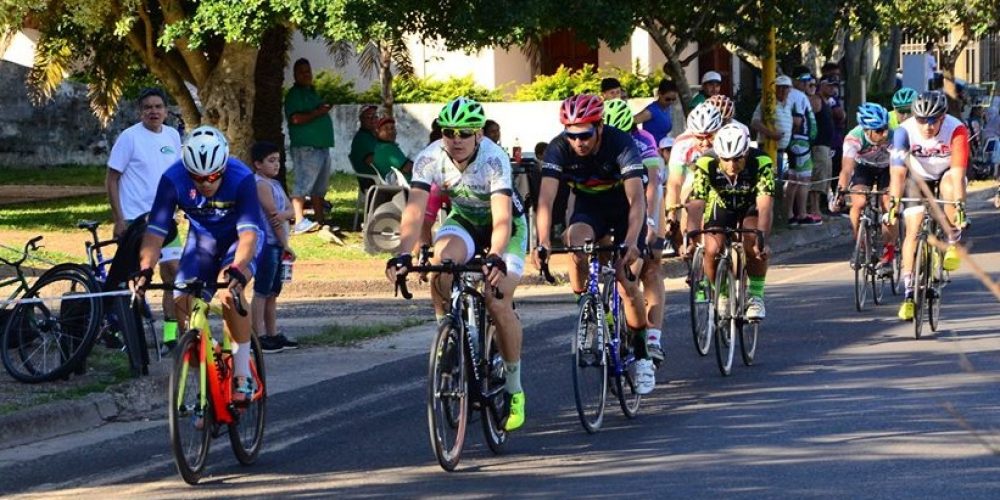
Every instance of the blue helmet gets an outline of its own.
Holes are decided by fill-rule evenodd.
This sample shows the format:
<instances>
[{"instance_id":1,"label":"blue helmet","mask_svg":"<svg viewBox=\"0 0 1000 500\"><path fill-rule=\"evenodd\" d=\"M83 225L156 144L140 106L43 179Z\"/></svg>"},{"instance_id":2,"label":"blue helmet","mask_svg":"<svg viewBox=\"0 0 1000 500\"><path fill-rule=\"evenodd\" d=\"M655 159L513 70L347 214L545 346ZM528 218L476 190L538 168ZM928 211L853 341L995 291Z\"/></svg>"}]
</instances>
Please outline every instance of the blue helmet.
<instances>
[{"instance_id":1,"label":"blue helmet","mask_svg":"<svg viewBox=\"0 0 1000 500\"><path fill-rule=\"evenodd\" d=\"M888 126L889 120L888 113L884 107L875 103L864 103L858 107L857 116L857 122L862 128L871 130L884 128Z\"/></svg>"}]
</instances>

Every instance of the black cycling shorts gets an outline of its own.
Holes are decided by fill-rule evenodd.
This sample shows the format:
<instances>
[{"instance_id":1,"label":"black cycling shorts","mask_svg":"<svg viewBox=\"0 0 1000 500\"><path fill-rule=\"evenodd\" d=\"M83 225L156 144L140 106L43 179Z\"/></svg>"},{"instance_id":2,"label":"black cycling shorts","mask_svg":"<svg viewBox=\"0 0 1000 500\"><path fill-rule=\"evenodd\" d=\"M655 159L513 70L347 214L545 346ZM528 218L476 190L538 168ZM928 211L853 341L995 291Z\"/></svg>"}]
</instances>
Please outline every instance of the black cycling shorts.
<instances>
[{"instance_id":1,"label":"black cycling shorts","mask_svg":"<svg viewBox=\"0 0 1000 500\"><path fill-rule=\"evenodd\" d=\"M874 190L881 189L888 189L890 180L889 168L880 168L870 165L860 164L856 164L854 171L850 180L850 187L862 185Z\"/></svg>"},{"instance_id":2,"label":"black cycling shorts","mask_svg":"<svg viewBox=\"0 0 1000 500\"><path fill-rule=\"evenodd\" d=\"M591 227L595 235L595 240L599 241L613 231L616 244L622 242L627 234L628 230L629 203L623 190L613 190L609 193L595 195L576 193L576 198L573 215L570 220L570 225L582 223ZM638 250L643 250L645 246L645 239L647 228L643 222L637 243Z\"/></svg>"},{"instance_id":3,"label":"black cycling shorts","mask_svg":"<svg viewBox=\"0 0 1000 500\"><path fill-rule=\"evenodd\" d=\"M709 215L704 225L706 228L713 227L718 227L730 229L735 229L741 226L743 221L746 217L757 216L758 212L755 204L749 207L745 210L740 210L716 206Z\"/></svg>"}]
</instances>

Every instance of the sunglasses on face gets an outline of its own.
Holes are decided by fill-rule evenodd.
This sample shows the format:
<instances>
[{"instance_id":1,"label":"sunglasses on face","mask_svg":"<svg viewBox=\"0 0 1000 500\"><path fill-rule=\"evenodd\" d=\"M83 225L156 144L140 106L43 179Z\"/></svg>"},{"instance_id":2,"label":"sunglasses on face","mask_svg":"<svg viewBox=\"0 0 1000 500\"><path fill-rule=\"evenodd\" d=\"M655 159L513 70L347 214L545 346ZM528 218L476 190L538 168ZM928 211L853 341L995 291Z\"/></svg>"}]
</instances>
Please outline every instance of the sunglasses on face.
<instances>
[{"instance_id":1,"label":"sunglasses on face","mask_svg":"<svg viewBox=\"0 0 1000 500\"><path fill-rule=\"evenodd\" d=\"M465 129L443 128L442 130L442 134L445 138L453 139L457 137L462 139L466 139L475 135L478 130L472 129Z\"/></svg>"},{"instance_id":2,"label":"sunglasses on face","mask_svg":"<svg viewBox=\"0 0 1000 500\"><path fill-rule=\"evenodd\" d=\"M912 112L911 108L906 108L904 109L897 109L897 114L908 115L912 114Z\"/></svg>"},{"instance_id":3,"label":"sunglasses on face","mask_svg":"<svg viewBox=\"0 0 1000 500\"><path fill-rule=\"evenodd\" d=\"M877 134L883 134L887 132L888 131L888 127L883 127L881 128L873 129L869 129L873 132Z\"/></svg>"},{"instance_id":4,"label":"sunglasses on face","mask_svg":"<svg viewBox=\"0 0 1000 500\"><path fill-rule=\"evenodd\" d=\"M697 141L702 142L709 142L713 139L713 135L711 134L695 134L694 136Z\"/></svg>"},{"instance_id":5,"label":"sunglasses on face","mask_svg":"<svg viewBox=\"0 0 1000 500\"><path fill-rule=\"evenodd\" d=\"M915 117L918 124L925 125L933 125L942 119L941 115L936 117Z\"/></svg>"},{"instance_id":6,"label":"sunglasses on face","mask_svg":"<svg viewBox=\"0 0 1000 500\"><path fill-rule=\"evenodd\" d=\"M188 174L194 183L199 184L208 184L213 183L220 179L223 174L221 171L210 174L202 176L193 174Z\"/></svg>"},{"instance_id":7,"label":"sunglasses on face","mask_svg":"<svg viewBox=\"0 0 1000 500\"><path fill-rule=\"evenodd\" d=\"M583 141L588 140L595 135L595 129L591 128L590 130L582 132L574 133L568 131L564 131L565 137L569 140Z\"/></svg>"}]
</instances>

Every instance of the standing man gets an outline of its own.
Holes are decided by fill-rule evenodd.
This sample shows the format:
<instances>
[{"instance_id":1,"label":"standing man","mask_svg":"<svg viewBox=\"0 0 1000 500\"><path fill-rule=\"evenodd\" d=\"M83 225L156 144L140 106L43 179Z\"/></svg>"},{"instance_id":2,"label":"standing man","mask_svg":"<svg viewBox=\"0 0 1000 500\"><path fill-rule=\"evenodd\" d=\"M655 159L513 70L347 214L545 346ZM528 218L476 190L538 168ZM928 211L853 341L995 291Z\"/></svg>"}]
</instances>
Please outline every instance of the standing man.
<instances>
[{"instance_id":1,"label":"standing man","mask_svg":"<svg viewBox=\"0 0 1000 500\"><path fill-rule=\"evenodd\" d=\"M925 76L928 80L927 90L936 90L936 75L938 70L938 66L934 51L935 44L932 40L925 44L925 51L924 55L925 65Z\"/></svg>"},{"instance_id":2,"label":"standing man","mask_svg":"<svg viewBox=\"0 0 1000 500\"><path fill-rule=\"evenodd\" d=\"M643 129L652 134L657 143L669 134L672 129L672 112L673 106L678 100L678 87L673 81L662 79L658 86L656 100L649 104L634 117L635 124L641 124Z\"/></svg>"},{"instance_id":3,"label":"standing man","mask_svg":"<svg viewBox=\"0 0 1000 500\"><path fill-rule=\"evenodd\" d=\"M690 104L690 109L694 109L699 104L706 101L710 97L720 94L721 91L722 77L718 72L712 71L708 71L703 76L701 80L701 88L698 94L693 97Z\"/></svg>"},{"instance_id":4,"label":"standing man","mask_svg":"<svg viewBox=\"0 0 1000 500\"><path fill-rule=\"evenodd\" d=\"M334 146L332 121L329 115L331 105L322 101L313 86L313 77L309 61L303 57L294 62L293 70L295 83L286 95L285 109L290 139L290 151L295 174L294 184L292 190L292 203L295 214L295 225L292 229L292 234L300 234L317 229L325 222L323 202L329 183L331 168L330 148ZM305 196L310 196L316 222L308 219L304 215Z\"/></svg>"},{"instance_id":5,"label":"standing man","mask_svg":"<svg viewBox=\"0 0 1000 500\"><path fill-rule=\"evenodd\" d=\"M106 186L114 224L113 234L117 238L122 237L128 225L134 220L150 212L160 177L181 156L181 140L177 130L164 124L167 113L165 93L159 88L148 88L141 91L138 102L141 121L122 132L112 148L107 164ZM160 277L164 283L173 283L178 271L178 262L181 252L180 238L178 236L163 245L159 261ZM163 342L166 349L172 348L176 343L177 324L172 293L164 293L163 298L164 323Z\"/></svg>"},{"instance_id":6,"label":"standing man","mask_svg":"<svg viewBox=\"0 0 1000 500\"><path fill-rule=\"evenodd\" d=\"M817 89L816 81L812 81L807 92L813 112L816 118L816 134L812 147L813 173L813 183L810 187L807 204L807 211L815 219L821 212L821 207L826 206L822 201L822 197L827 194L827 190L830 186L830 181L818 182L832 177L833 170L832 165L834 128L832 111L822 92ZM823 87L833 87L828 83L824 83Z\"/></svg>"}]
</instances>

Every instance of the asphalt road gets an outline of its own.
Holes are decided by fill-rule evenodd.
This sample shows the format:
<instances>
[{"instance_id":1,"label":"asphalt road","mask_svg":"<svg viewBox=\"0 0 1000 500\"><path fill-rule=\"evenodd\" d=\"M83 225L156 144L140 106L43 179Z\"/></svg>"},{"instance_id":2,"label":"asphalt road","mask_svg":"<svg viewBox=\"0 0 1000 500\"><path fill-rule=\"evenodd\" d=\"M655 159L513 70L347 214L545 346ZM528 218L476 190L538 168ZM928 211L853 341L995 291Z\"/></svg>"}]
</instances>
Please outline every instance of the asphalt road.
<instances>
[{"instance_id":1,"label":"asphalt road","mask_svg":"<svg viewBox=\"0 0 1000 500\"><path fill-rule=\"evenodd\" d=\"M207 477L194 489L181 482L170 457L165 421L125 424L101 442L66 437L48 445L55 453L35 453L0 470L0 495L25 494L44 497L345 496L505 496L804 497L825 496L852 497L997 498L1000 486L1000 306L964 265L945 291L942 330L915 341L911 324L894 319L899 298L860 314L854 310L847 244L788 256L772 268L767 287L767 314L755 367L735 366L732 377L720 377L713 358L697 356L689 334L685 291L670 286L666 327L667 364L658 373L657 391L644 399L638 419L627 420L611 405L601 433L587 436L578 422L573 402L568 351L573 309L567 301L563 317L538 322L526 330L523 379L528 399L526 428L513 436L504 455L494 456L484 444L478 424L470 425L470 440L458 472L448 474L439 468L428 443L424 401L426 356L415 356L271 397L265 449L254 466L239 467L225 438L214 441ZM982 202L971 207L974 226L967 238L976 261L997 280L1000 267L1000 216ZM531 318L533 305L523 305L522 314Z\"/></svg>"}]
</instances>

